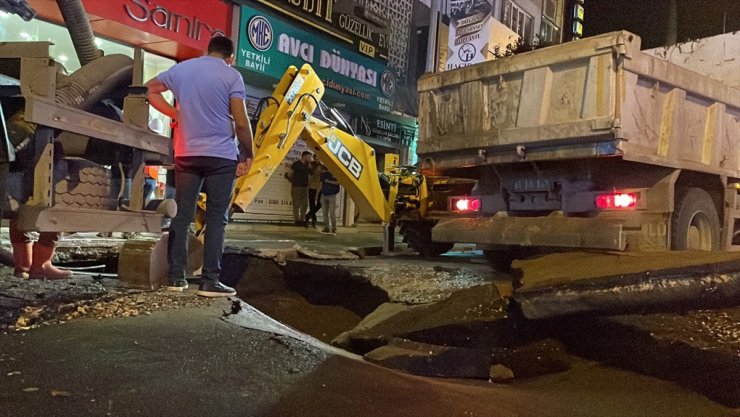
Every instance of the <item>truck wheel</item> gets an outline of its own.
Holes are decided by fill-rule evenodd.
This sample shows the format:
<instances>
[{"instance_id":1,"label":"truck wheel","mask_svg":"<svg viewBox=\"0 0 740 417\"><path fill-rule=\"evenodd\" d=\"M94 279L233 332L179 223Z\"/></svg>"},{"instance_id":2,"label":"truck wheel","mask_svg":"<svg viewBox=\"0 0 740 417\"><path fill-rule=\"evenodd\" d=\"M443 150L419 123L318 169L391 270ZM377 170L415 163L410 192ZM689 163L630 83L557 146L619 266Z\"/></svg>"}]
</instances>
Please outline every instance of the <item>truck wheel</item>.
<instances>
[{"instance_id":1,"label":"truck wheel","mask_svg":"<svg viewBox=\"0 0 740 417\"><path fill-rule=\"evenodd\" d=\"M484 255L493 269L498 272L507 273L511 272L511 267L512 261L520 257L520 251L515 249L509 249L505 250L483 250Z\"/></svg>"},{"instance_id":2,"label":"truck wheel","mask_svg":"<svg viewBox=\"0 0 740 417\"><path fill-rule=\"evenodd\" d=\"M444 242L433 242L431 239L431 225L424 223L418 224L404 224L401 228L401 233L403 237L403 241L407 243L411 248L415 250L421 255L425 257L435 257L447 252L454 246L454 243Z\"/></svg>"},{"instance_id":3,"label":"truck wheel","mask_svg":"<svg viewBox=\"0 0 740 417\"><path fill-rule=\"evenodd\" d=\"M704 190L697 188L691 188L678 197L671 224L671 247L675 250L718 250L720 246L720 223L718 214L710 195Z\"/></svg>"},{"instance_id":4,"label":"truck wheel","mask_svg":"<svg viewBox=\"0 0 740 417\"><path fill-rule=\"evenodd\" d=\"M59 164L67 163L66 170L54 185L55 199L56 206L63 207L105 210L115 209L117 203L115 198L111 198L111 190L110 171L103 167L85 160L60 160Z\"/></svg>"}]
</instances>

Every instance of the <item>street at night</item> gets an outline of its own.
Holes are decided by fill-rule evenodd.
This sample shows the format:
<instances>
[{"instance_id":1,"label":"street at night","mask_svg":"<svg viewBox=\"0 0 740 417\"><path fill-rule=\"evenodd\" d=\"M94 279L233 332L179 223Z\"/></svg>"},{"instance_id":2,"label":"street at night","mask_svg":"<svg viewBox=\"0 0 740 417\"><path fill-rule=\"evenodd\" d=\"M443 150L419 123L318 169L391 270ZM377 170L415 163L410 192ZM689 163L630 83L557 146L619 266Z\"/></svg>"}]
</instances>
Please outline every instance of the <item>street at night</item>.
<instances>
[{"instance_id":1,"label":"street at night","mask_svg":"<svg viewBox=\"0 0 740 417\"><path fill-rule=\"evenodd\" d=\"M0 0L0 355L0 408L2 416L223 416L740 417L740 2L590 0Z\"/></svg>"}]
</instances>

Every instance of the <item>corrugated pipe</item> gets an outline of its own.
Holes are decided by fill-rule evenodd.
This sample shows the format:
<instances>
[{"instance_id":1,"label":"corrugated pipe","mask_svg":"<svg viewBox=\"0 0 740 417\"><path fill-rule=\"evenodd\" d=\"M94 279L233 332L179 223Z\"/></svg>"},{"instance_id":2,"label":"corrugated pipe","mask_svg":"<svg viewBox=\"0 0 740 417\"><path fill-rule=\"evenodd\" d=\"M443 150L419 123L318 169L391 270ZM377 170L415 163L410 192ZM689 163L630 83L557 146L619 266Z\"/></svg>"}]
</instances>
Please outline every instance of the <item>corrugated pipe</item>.
<instances>
[{"instance_id":1,"label":"corrugated pipe","mask_svg":"<svg viewBox=\"0 0 740 417\"><path fill-rule=\"evenodd\" d=\"M133 60L125 55L116 54L102 57L75 71L72 75L65 77L58 75L58 80L55 101L73 107L88 110L93 105L109 95L114 89L131 84L133 69ZM25 121L24 111L20 110L8 120L8 132L12 143L16 150L22 150L29 142L37 128L36 124Z\"/></svg>"},{"instance_id":2,"label":"corrugated pipe","mask_svg":"<svg viewBox=\"0 0 740 417\"><path fill-rule=\"evenodd\" d=\"M71 75L58 80L55 101L67 105L89 111L89 106L107 97L110 92L121 86L129 85L132 80L133 60L125 55L116 54L102 57L80 68Z\"/></svg>"},{"instance_id":3,"label":"corrugated pipe","mask_svg":"<svg viewBox=\"0 0 740 417\"><path fill-rule=\"evenodd\" d=\"M98 49L95 43L95 37L82 3L82 0L57 0L57 3L69 32L80 63L83 67L87 64L102 56L102 51Z\"/></svg>"},{"instance_id":4,"label":"corrugated pipe","mask_svg":"<svg viewBox=\"0 0 740 417\"><path fill-rule=\"evenodd\" d=\"M86 110L110 94L114 89L131 84L133 69L133 59L124 55L116 54L103 57L102 52L95 46L93 33L83 7L81 0L56 0L61 11L78 55L82 67L69 76L57 75L57 87L55 95L55 102ZM36 124L25 121L24 111L20 110L8 120L8 132L12 143L16 150L22 150L29 142L37 128Z\"/></svg>"}]
</instances>

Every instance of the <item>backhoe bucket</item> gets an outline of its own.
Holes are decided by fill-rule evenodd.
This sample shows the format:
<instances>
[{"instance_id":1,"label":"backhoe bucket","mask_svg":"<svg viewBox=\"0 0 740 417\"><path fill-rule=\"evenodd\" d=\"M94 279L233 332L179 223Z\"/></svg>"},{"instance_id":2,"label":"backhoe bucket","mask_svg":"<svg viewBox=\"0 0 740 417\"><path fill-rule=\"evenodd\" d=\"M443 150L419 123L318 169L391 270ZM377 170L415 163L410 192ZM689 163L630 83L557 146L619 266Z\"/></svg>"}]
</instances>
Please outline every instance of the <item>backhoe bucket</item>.
<instances>
[{"instance_id":1,"label":"backhoe bucket","mask_svg":"<svg viewBox=\"0 0 740 417\"><path fill-rule=\"evenodd\" d=\"M159 239L154 238L140 237L129 239L122 247L119 253L118 272L119 279L136 287L150 289L156 289L164 283L168 275L167 249L169 234L164 232ZM191 277L202 268L203 256L203 243L194 236L188 234L188 264L186 268L186 274Z\"/></svg>"}]
</instances>

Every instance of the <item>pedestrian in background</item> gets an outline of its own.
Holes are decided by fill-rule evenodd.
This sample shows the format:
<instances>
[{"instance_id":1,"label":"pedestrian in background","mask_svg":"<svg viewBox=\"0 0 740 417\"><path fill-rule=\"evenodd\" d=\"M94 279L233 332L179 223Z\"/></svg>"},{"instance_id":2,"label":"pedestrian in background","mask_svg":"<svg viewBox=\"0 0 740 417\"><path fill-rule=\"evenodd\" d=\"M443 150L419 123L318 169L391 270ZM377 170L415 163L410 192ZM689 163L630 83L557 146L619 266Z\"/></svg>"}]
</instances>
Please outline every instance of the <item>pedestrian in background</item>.
<instances>
[{"instance_id":1,"label":"pedestrian in background","mask_svg":"<svg viewBox=\"0 0 740 417\"><path fill-rule=\"evenodd\" d=\"M145 166L144 169L145 174L143 179L145 180L143 190L144 204L144 208L151 209L147 207L151 200L156 198L155 191L156 190L159 176L159 166Z\"/></svg>"},{"instance_id":2,"label":"pedestrian in background","mask_svg":"<svg viewBox=\"0 0 740 417\"><path fill-rule=\"evenodd\" d=\"M320 196L321 182L321 176L323 165L320 161L315 159L310 165L308 198L309 204L309 211L305 220L307 228L310 220L311 226L315 228L317 223L317 217L316 215L321 208Z\"/></svg>"},{"instance_id":3,"label":"pedestrian in background","mask_svg":"<svg viewBox=\"0 0 740 417\"><path fill-rule=\"evenodd\" d=\"M181 62L147 82L148 92L147 96L152 106L172 119L178 133L174 142L175 168L175 197L178 209L170 227L168 246L169 271L167 289L182 292L188 285L186 278L188 228L193 221L197 198L203 186L208 191L205 223L204 261L198 295L209 297L233 296L237 291L219 282L224 241L224 235L235 178L248 172L253 159L252 132L245 106L245 86L241 74L231 66L234 60L234 44L229 38L218 36L210 39L207 55ZM173 107L161 94L168 90L172 91L179 104L178 108ZM235 133L245 152L241 159L236 147Z\"/></svg>"},{"instance_id":4,"label":"pedestrian in background","mask_svg":"<svg viewBox=\"0 0 740 417\"><path fill-rule=\"evenodd\" d=\"M291 182L291 195L294 221L296 225L306 226L306 216L308 209L308 191L310 171L309 166L313 158L312 152L304 151L300 159L295 161L291 166L288 172L285 173L285 177Z\"/></svg>"},{"instance_id":5,"label":"pedestrian in background","mask_svg":"<svg viewBox=\"0 0 740 417\"><path fill-rule=\"evenodd\" d=\"M322 182L321 193L321 202L322 212L324 219L324 227L322 231L323 234L336 234L336 219L335 215L336 207L336 197L340 190L340 186L337 180L325 167L320 177Z\"/></svg>"}]
</instances>

